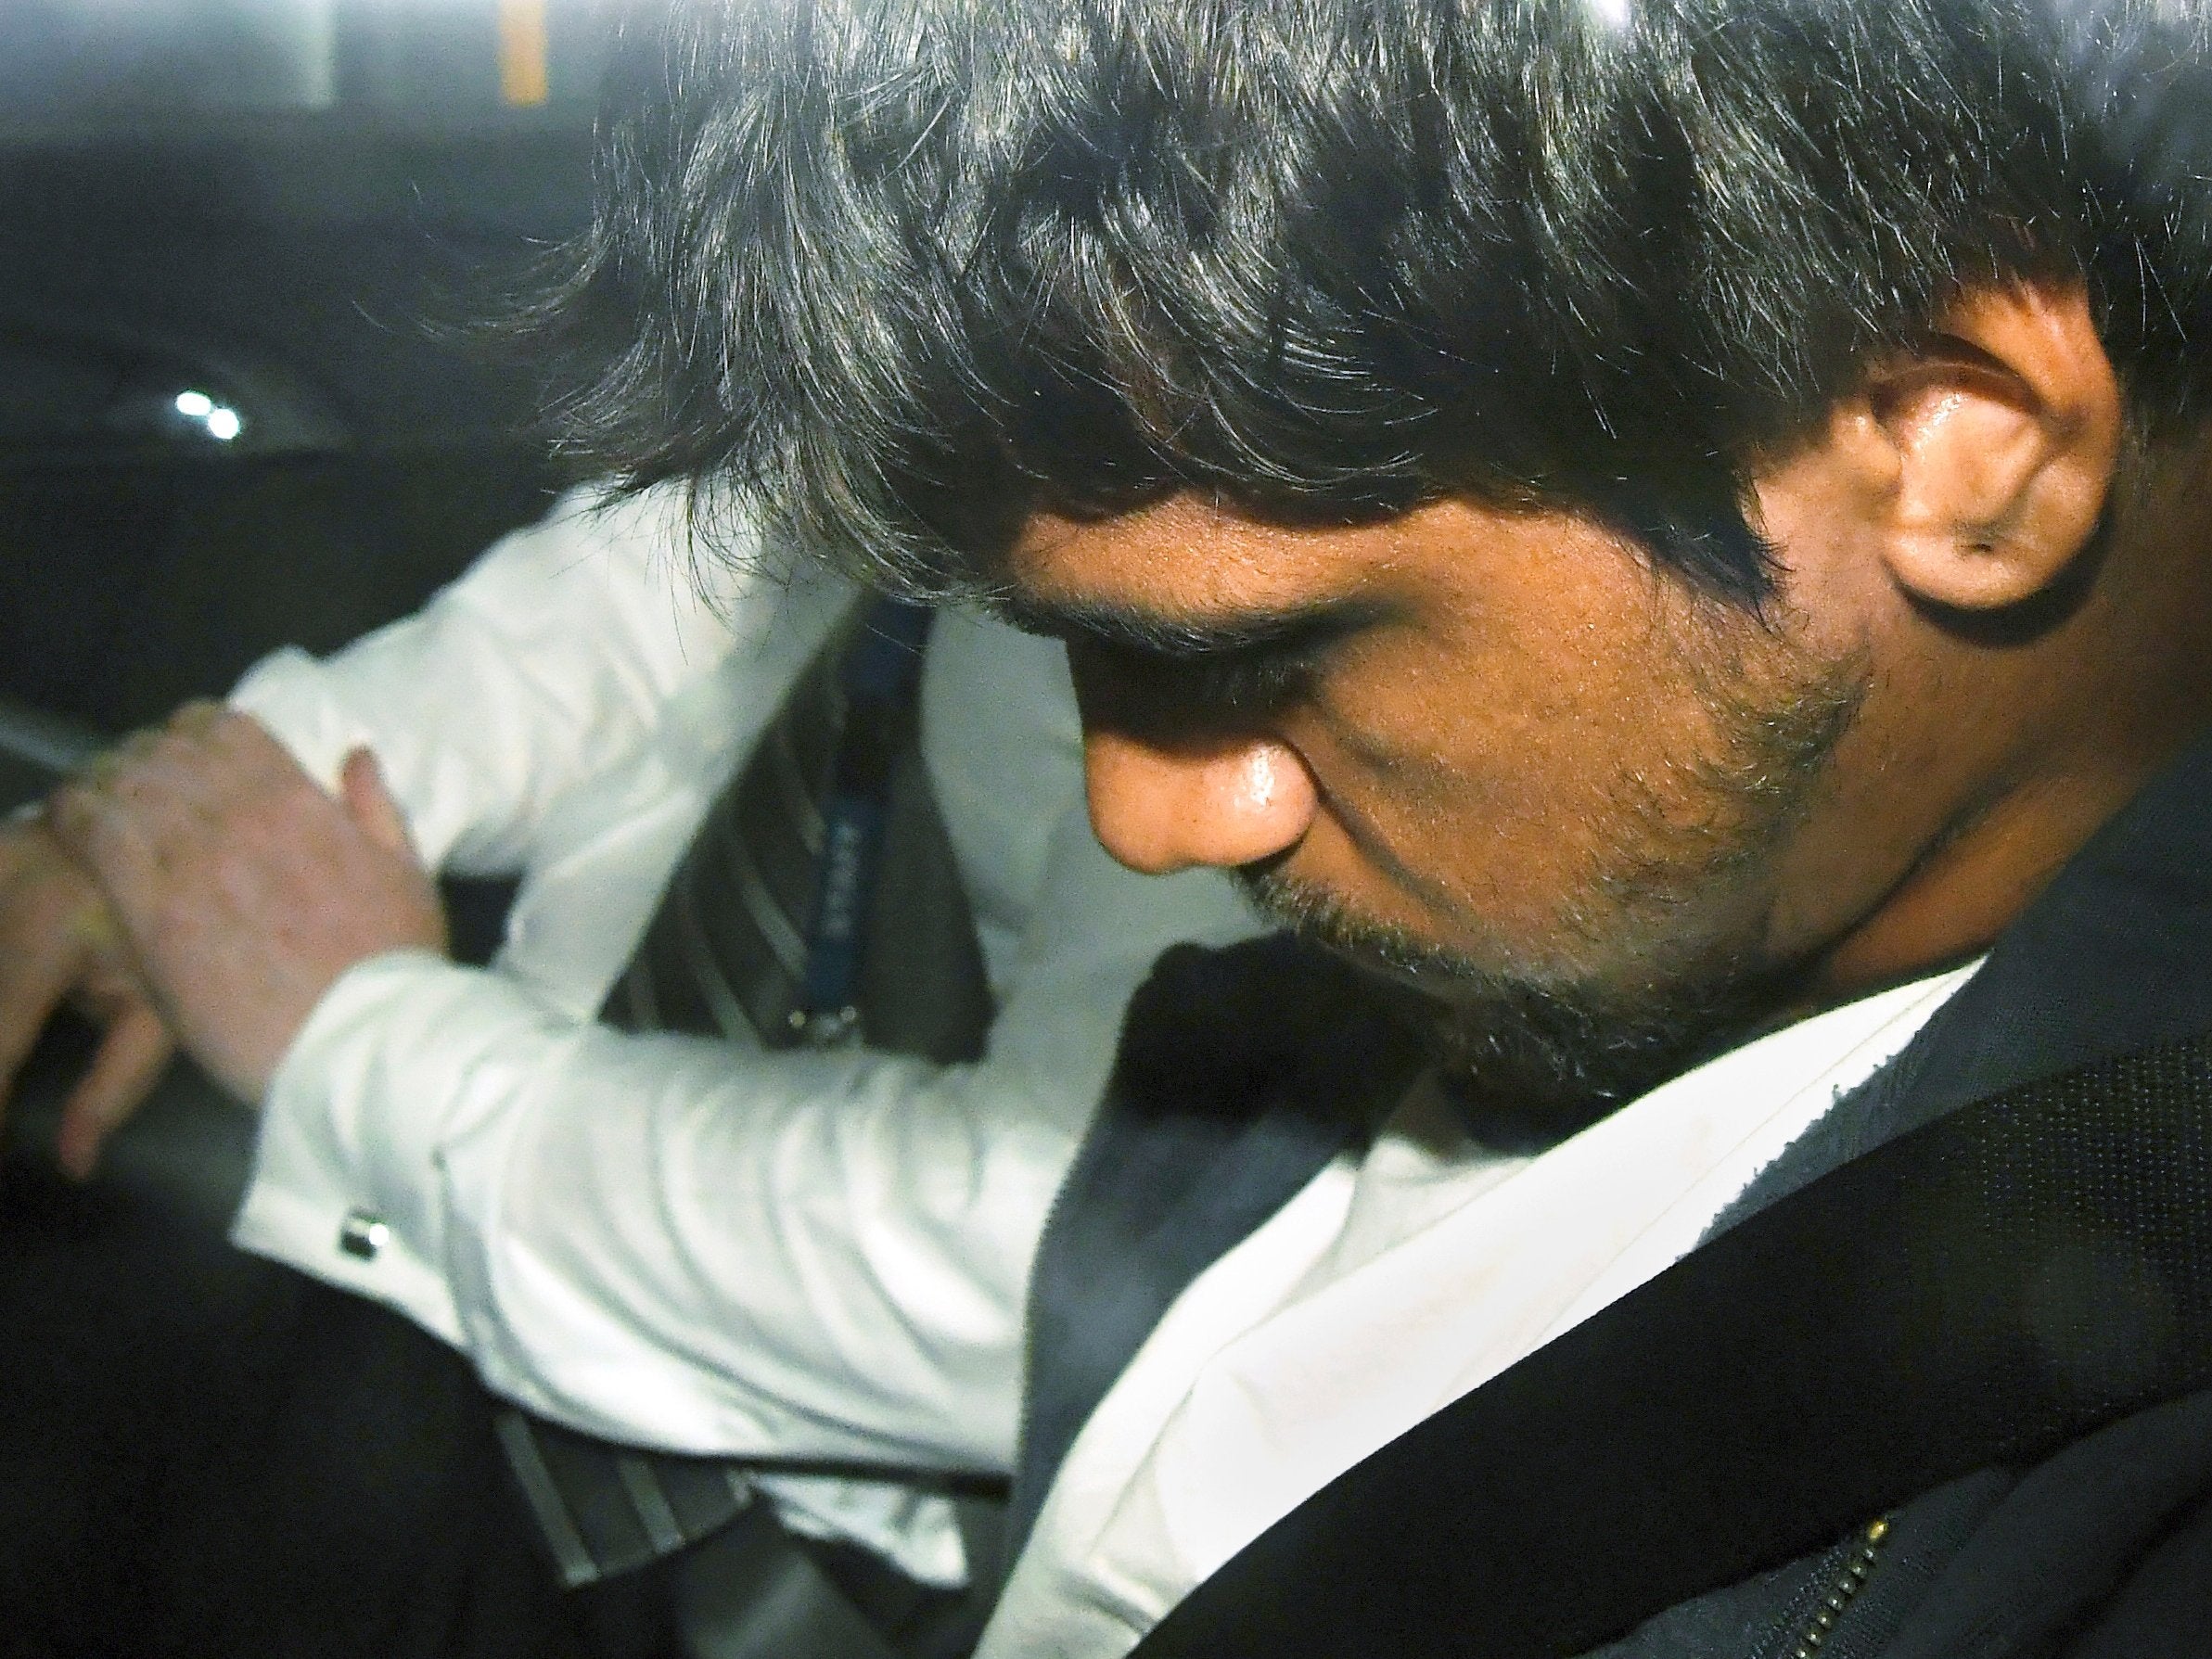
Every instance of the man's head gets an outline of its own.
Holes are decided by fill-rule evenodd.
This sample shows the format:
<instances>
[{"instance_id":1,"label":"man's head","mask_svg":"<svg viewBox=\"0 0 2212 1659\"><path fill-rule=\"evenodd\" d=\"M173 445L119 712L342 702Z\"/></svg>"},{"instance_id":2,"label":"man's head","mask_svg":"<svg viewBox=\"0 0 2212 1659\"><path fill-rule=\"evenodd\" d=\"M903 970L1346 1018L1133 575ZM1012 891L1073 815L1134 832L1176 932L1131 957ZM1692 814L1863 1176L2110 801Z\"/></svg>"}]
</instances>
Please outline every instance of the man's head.
<instances>
[{"instance_id":1,"label":"man's head","mask_svg":"<svg viewBox=\"0 0 2212 1659\"><path fill-rule=\"evenodd\" d=\"M688 472L754 496L799 545L912 588L986 592L1070 641L1090 735L1093 816L1108 847L1139 867L1223 863L1319 933L1391 964L1459 1007L1477 1057L1517 1088L1616 1094L1792 974L1832 992L1980 945L2201 709L2172 672L2192 642L2177 471L2207 390L2212 227L2167 113L2212 81L2193 6L1942 0L749 0L694 6L628 58L605 154L602 221L567 314L608 340L606 372L574 409L600 450L641 480Z\"/></svg>"}]
</instances>

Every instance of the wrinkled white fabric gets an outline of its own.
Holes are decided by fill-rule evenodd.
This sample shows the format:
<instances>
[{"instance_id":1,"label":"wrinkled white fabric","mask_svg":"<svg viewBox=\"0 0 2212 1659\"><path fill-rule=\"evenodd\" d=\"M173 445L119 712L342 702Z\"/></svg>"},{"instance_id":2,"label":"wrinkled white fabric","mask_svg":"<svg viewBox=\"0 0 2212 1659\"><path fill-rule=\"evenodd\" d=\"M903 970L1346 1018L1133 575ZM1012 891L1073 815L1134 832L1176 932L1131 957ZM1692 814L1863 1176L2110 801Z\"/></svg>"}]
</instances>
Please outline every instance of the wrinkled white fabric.
<instances>
[{"instance_id":1,"label":"wrinkled white fabric","mask_svg":"<svg viewBox=\"0 0 2212 1659\"><path fill-rule=\"evenodd\" d=\"M331 989L284 1060L266 1100L255 1176L234 1230L239 1244L390 1305L467 1352L492 1389L582 1430L673 1449L913 1467L1004 1470L1016 1435L1022 1296L1042 1219L1104 1084L1123 1002L1158 952L1179 938L1226 941L1253 930L1230 885L1208 874L1146 881L1110 862L1082 813L1080 734L1060 648L959 613L940 619L923 681L924 754L970 899L1001 1012L981 1062L950 1068L863 1051L785 1053L681 1037L626 1038L591 1021L704 812L852 595L837 580L778 567L755 545L726 547L702 598L673 502L658 494L603 512L581 494L494 548L423 611L323 661L288 651L261 663L233 694L326 782L357 743L375 750L426 861L451 871L525 873L505 948L488 972L403 951L361 963ZM947 1505L886 1483L783 1476L768 1484L793 1525L873 1545L926 1582L959 1583L964 1561ZM340 1228L358 1211L390 1230L372 1260L341 1250Z\"/></svg>"},{"instance_id":2,"label":"wrinkled white fabric","mask_svg":"<svg viewBox=\"0 0 2212 1659\"><path fill-rule=\"evenodd\" d=\"M1760 1169L1849 1090L1896 1053L1973 971L1970 966L1866 998L1758 1039L1667 1084L1534 1158L1489 1153L1467 1137L1435 1093L1416 1090L1364 1157L1341 1156L1246 1242L1213 1264L1175 1303L1074 1442L977 1658L1118 1659L1192 1589L1281 1516L1362 1458L1680 1259Z\"/></svg>"}]
</instances>

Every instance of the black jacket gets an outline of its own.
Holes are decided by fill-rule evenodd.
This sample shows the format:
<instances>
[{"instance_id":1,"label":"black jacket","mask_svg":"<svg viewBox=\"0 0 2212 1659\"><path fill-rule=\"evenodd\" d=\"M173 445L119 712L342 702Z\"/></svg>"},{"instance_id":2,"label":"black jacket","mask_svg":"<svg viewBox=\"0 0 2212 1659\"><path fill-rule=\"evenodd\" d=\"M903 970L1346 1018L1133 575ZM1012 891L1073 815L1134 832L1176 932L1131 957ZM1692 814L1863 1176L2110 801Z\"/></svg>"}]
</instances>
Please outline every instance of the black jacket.
<instances>
[{"instance_id":1,"label":"black jacket","mask_svg":"<svg viewBox=\"0 0 2212 1659\"><path fill-rule=\"evenodd\" d=\"M1865 1238L1817 1258L1753 1261L1764 1285L1848 1325L1864 1288L1843 1281L1897 1279L1891 1301L1934 1291L1950 1312L1886 1348L1851 1348L1858 1374L1792 1379L1754 1359L1704 1385L1690 1410L1659 1410L1671 1380L1665 1337L1703 1319L1726 1323L1732 1309L1681 1300L1694 1276L1666 1275L1455 1408L1477 1436L1440 1478L1434 1455L1410 1487L1353 1473L1275 1528L1171 1615L1140 1654L1601 1653L1608 1657L2212 1654L2212 1398L2167 1379L2196 1377L2197 1355L2212 1352L2212 1256L2199 1243L2143 1269L2129 1231L2179 1202L2189 1227L2212 1207L2212 1138L2197 1115L2142 1168L2123 1139L2100 1154L2097 1179L2119 1183L2109 1210L2127 1219L2106 1228L2095 1182L2073 1195L2072 1227L2032 1236L2035 1259L2012 1265L1991 1327L2029 1334L2035 1351L1954 1352L1978 1321L1958 1282L1977 1241L1922 1229L1903 1260ZM1300 1003L1273 1048L1242 1044L1234 1058L1193 1067L1193 1049L1221 1028L1206 1011L1281 947L1248 948L1241 959L1180 959L1135 1012L1107 1115L1072 1175L1039 1269L1033 1413L1016 1488L1034 1497L1071 1432L1171 1296L1203 1266L1248 1232L1349 1131L1323 1108L1342 1095L1349 1070L1386 1090L1408 1064L1409 1046L1366 1015L1350 1031ZM1967 1119L1970 1104L2212 1029L2212 745L2172 768L2084 849L1907 1050L1767 1170L1724 1222L1754 1221L1691 1259L1755 1255L1786 1222ZM1825 1548L1777 1548L1743 1576L1744 1550L1720 1545L1701 1577L1696 1532L1737 1499L1766 1487L1816 1488L1825 1462L1894 1438L1925 1443L1932 1479L1852 1517ZM2025 1364L2092 1429L1961 1475L1942 1446L1947 1407L1916 1396L1899 1377L1927 1371L1932 1387L1994 1391ZM1478 1555L1487 1547L1448 1507L1479 1483L1561 1510L1530 1522L1518 1535L1531 1548L1517 1579L1513 1561L1465 1576L1433 1543ZM1118 1281L1123 1312L1064 1344L1048 1306L1080 1276ZM1634 1582L1644 1556L1665 1554L1696 1593L1617 1619L1609 1579ZM1594 1647L1482 1634L1515 1627L1494 1615L1501 1597L1558 1611L1557 1626L1616 1639ZM1730 1423L1784 1425L1732 1457ZM1794 1387L1814 1405L1799 1415L1773 1410L1773 1390ZM1606 1499L1606 1471L1618 1466L1637 1500ZM1478 1437L1494 1394L1510 1437ZM1677 1512L1690 1537L1643 1547ZM2063 1128L2035 1150L2066 1167ZM1666 1441L1698 1439L1697 1455L1670 1460ZM1285 993L1245 991L1247 1002L1279 1007Z\"/></svg>"},{"instance_id":2,"label":"black jacket","mask_svg":"<svg viewBox=\"0 0 2212 1659\"><path fill-rule=\"evenodd\" d=\"M1727 1654L1901 1659L2065 1654L2071 1659L2212 1655L2212 1393L2198 1392L2127 1414L2030 1467L1990 1467L1909 1499L1891 1517L1861 1579L1851 1576L1856 1540L1673 1607L1600 1652L1610 1659ZM1894 1063L1843 1102L1757 1181L1721 1225L1752 1214L1898 1137L1981 1099L2097 1061L2212 1032L2212 747L2201 748L2164 776L2098 836L2003 937L1986 964ZM2050 1358L2091 1374L2129 1362L2132 1344L2174 1338L2170 1290L2132 1281L2113 1239L2100 1256L2051 1263L2049 1272L2102 1274L2103 1327Z\"/></svg>"}]
</instances>

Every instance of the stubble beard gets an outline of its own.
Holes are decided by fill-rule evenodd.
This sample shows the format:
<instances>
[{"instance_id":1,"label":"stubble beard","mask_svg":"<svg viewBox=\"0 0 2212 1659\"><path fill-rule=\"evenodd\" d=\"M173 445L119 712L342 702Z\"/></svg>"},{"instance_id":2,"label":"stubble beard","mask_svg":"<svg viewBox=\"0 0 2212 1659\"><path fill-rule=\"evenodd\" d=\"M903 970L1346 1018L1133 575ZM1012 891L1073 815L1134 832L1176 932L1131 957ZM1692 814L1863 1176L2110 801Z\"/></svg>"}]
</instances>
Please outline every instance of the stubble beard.
<instances>
[{"instance_id":1,"label":"stubble beard","mask_svg":"<svg viewBox=\"0 0 2212 1659\"><path fill-rule=\"evenodd\" d=\"M1816 796L1834 751L1856 719L1870 679L1862 658L1820 663L1770 639L1772 654L1755 676L1740 667L1699 674L1698 694L1716 734L1709 754L1625 777L1612 815L1595 830L1588 879L1557 920L1561 938L1606 958L1604 969L1554 968L1526 961L1502 968L1359 914L1328 893L1271 868L1238 873L1248 898L1262 913L1417 997L1442 1078L1483 1132L1503 1142L1545 1144L1582 1129L1682 1070L1786 1001L1799 964L1768 961L1719 899L1754 881Z\"/></svg>"}]
</instances>

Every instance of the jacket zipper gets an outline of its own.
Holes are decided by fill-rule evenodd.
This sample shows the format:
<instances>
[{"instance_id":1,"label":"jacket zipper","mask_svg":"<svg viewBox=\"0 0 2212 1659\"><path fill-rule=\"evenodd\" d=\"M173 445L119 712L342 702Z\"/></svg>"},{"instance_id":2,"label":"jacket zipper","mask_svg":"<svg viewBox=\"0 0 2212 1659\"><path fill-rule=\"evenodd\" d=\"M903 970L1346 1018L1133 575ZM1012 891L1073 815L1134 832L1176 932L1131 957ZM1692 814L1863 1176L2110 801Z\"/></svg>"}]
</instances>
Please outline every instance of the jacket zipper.
<instances>
[{"instance_id":1,"label":"jacket zipper","mask_svg":"<svg viewBox=\"0 0 2212 1659\"><path fill-rule=\"evenodd\" d=\"M1837 1622L1870 1577L1891 1526L1887 1517L1872 1522L1849 1549L1826 1594L1816 1606L1807 1626L1803 1628L1790 1653L1790 1659L1816 1659Z\"/></svg>"}]
</instances>

